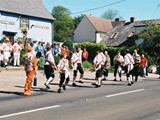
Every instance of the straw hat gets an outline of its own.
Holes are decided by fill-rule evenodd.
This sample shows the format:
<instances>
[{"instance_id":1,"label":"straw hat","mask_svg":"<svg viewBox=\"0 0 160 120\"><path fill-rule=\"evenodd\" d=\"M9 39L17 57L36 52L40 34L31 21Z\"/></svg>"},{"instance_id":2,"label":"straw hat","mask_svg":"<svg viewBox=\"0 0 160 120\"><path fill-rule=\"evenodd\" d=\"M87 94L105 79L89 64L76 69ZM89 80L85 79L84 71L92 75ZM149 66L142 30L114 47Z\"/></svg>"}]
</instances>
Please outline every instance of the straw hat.
<instances>
[{"instance_id":1,"label":"straw hat","mask_svg":"<svg viewBox=\"0 0 160 120\"><path fill-rule=\"evenodd\" d=\"M5 41L10 41L9 38L8 39L6 36Z\"/></svg>"}]
</instances>

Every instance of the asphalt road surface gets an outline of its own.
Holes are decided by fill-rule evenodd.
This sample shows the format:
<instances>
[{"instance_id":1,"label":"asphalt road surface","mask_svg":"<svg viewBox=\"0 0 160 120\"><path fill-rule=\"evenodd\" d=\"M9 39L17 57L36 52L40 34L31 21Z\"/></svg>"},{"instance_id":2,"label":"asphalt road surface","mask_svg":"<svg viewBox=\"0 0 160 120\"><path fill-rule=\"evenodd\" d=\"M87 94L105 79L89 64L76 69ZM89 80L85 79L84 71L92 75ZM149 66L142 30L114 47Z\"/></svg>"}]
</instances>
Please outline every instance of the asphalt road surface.
<instances>
[{"instance_id":1,"label":"asphalt road surface","mask_svg":"<svg viewBox=\"0 0 160 120\"><path fill-rule=\"evenodd\" d=\"M116 82L104 81L102 86L99 88L94 88L91 84L92 80L88 80L83 84L79 84L79 87L73 87L69 86L67 90L59 95L56 91L52 90L46 91L45 90L33 89L35 93L30 97L26 97L20 94L7 94L1 93L0 100L0 120L160 120L160 80L149 77L139 81L132 86L128 86L126 81L119 82L119 81Z\"/></svg>"}]
</instances>

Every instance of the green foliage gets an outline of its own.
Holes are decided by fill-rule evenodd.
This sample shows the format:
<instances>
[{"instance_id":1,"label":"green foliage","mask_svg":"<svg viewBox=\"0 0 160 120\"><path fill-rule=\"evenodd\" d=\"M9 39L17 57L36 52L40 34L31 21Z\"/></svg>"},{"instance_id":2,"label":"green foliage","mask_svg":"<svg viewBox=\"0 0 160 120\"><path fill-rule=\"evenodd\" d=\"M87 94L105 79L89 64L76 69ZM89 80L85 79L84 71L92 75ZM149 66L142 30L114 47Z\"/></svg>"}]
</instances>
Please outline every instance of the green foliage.
<instances>
[{"instance_id":1,"label":"green foliage","mask_svg":"<svg viewBox=\"0 0 160 120\"><path fill-rule=\"evenodd\" d=\"M60 60L60 56L54 56L55 64L57 65Z\"/></svg>"},{"instance_id":2,"label":"green foliage","mask_svg":"<svg viewBox=\"0 0 160 120\"><path fill-rule=\"evenodd\" d=\"M20 62L23 66L24 65L23 56L27 53L27 49L25 48L21 50L20 57Z\"/></svg>"},{"instance_id":3,"label":"green foliage","mask_svg":"<svg viewBox=\"0 0 160 120\"><path fill-rule=\"evenodd\" d=\"M93 68L93 64L92 63L88 61L84 61L82 64L83 68L86 69L92 70Z\"/></svg>"},{"instance_id":4,"label":"green foliage","mask_svg":"<svg viewBox=\"0 0 160 120\"><path fill-rule=\"evenodd\" d=\"M73 48L73 42L71 40L66 40L63 44L65 47L66 45L71 52Z\"/></svg>"},{"instance_id":5,"label":"green foliage","mask_svg":"<svg viewBox=\"0 0 160 120\"><path fill-rule=\"evenodd\" d=\"M115 18L121 18L121 19L123 18L119 15L119 11L110 9L106 11L102 14L102 16L100 17L107 19L115 20Z\"/></svg>"},{"instance_id":6,"label":"green foliage","mask_svg":"<svg viewBox=\"0 0 160 120\"><path fill-rule=\"evenodd\" d=\"M37 65L38 70L43 70L44 69L43 58L43 57L36 59Z\"/></svg>"},{"instance_id":7,"label":"green foliage","mask_svg":"<svg viewBox=\"0 0 160 120\"><path fill-rule=\"evenodd\" d=\"M53 17L57 20L54 21L54 38L56 41L63 42L66 40L67 40L71 39L69 38L69 34L71 33L72 30L73 32L74 24L72 17L70 15L70 11L66 8L61 6L57 6L53 8L52 13Z\"/></svg>"},{"instance_id":8,"label":"green foliage","mask_svg":"<svg viewBox=\"0 0 160 120\"><path fill-rule=\"evenodd\" d=\"M154 23L150 21L147 21L145 22L147 25L146 29L142 30L144 31L141 31L138 33L140 36L141 37L144 39L144 43L142 45L143 48L146 53L148 53L149 56L154 57L158 57L160 52L160 25L158 24L154 24Z\"/></svg>"},{"instance_id":9,"label":"green foliage","mask_svg":"<svg viewBox=\"0 0 160 120\"><path fill-rule=\"evenodd\" d=\"M85 42L81 42L83 43L80 43L74 46L76 47L80 47L82 49L86 48L89 53L89 58L94 58L96 54L96 51L100 49L105 49L106 47L104 44L98 43Z\"/></svg>"}]
</instances>

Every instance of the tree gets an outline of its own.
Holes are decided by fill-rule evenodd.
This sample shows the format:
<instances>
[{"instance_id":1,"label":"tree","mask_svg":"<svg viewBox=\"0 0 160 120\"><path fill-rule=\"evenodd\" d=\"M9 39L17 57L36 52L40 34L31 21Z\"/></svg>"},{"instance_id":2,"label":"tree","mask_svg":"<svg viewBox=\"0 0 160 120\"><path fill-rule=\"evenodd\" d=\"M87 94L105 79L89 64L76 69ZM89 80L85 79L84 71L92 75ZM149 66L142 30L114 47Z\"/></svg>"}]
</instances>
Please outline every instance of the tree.
<instances>
[{"instance_id":1,"label":"tree","mask_svg":"<svg viewBox=\"0 0 160 120\"><path fill-rule=\"evenodd\" d=\"M66 40L69 40L69 34L73 31L74 25L72 17L70 15L70 10L69 10L66 8L62 6L57 6L53 8L52 11L52 16L56 19L54 23L54 39L57 41L62 42Z\"/></svg>"},{"instance_id":2,"label":"tree","mask_svg":"<svg viewBox=\"0 0 160 120\"><path fill-rule=\"evenodd\" d=\"M77 29L77 27L85 15L83 14L82 14L79 16L74 17L73 21L74 20L75 29L76 27Z\"/></svg>"},{"instance_id":3,"label":"tree","mask_svg":"<svg viewBox=\"0 0 160 120\"><path fill-rule=\"evenodd\" d=\"M102 16L100 17L107 19L115 20L117 18L124 19L119 15L119 11L110 9L106 11L102 14Z\"/></svg>"},{"instance_id":4,"label":"tree","mask_svg":"<svg viewBox=\"0 0 160 120\"><path fill-rule=\"evenodd\" d=\"M145 30L139 32L140 38L141 36L144 40L143 44L141 45L143 45L143 49L151 56L154 57L158 57L160 52L160 25L158 24L154 24L154 23L150 21L146 21L145 24L146 22L146 29L143 29Z\"/></svg>"}]
</instances>

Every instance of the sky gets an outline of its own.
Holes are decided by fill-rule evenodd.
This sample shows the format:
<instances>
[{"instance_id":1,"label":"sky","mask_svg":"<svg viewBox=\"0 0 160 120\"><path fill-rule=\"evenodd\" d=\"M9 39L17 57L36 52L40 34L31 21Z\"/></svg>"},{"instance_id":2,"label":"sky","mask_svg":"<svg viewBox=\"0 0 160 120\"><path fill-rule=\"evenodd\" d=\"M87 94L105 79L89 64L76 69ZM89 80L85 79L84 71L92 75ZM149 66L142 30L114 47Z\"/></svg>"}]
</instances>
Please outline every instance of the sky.
<instances>
[{"instance_id":1,"label":"sky","mask_svg":"<svg viewBox=\"0 0 160 120\"><path fill-rule=\"evenodd\" d=\"M52 11L53 7L58 6L62 6L68 9L73 13L84 11L89 9L98 8L96 7L107 6L105 7L91 11L81 13L77 14L71 14L72 17L75 17L82 14L90 14L94 16L101 17L102 14L106 11L110 9L119 11L119 14L124 20L129 21L130 19L130 17L135 17L137 21L144 20L155 19L159 19L160 17L160 0L43 0L43 2L45 6L48 10L50 12ZM117 4L109 5L110 4L115 3L118 2Z\"/></svg>"}]
</instances>

